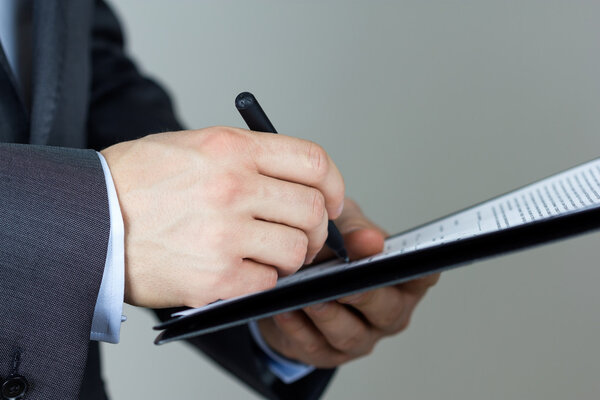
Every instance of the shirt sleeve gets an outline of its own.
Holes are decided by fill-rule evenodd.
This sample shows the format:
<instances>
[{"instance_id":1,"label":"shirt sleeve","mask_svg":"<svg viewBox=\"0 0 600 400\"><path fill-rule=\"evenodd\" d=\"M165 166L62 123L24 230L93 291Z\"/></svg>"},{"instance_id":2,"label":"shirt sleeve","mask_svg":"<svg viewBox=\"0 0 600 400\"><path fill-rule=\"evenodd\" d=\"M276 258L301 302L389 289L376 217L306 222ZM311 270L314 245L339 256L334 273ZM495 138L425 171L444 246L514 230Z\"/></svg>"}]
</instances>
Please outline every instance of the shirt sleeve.
<instances>
[{"instance_id":1,"label":"shirt sleeve","mask_svg":"<svg viewBox=\"0 0 600 400\"><path fill-rule=\"evenodd\" d=\"M290 360L278 354L269 347L262 337L257 324L254 320L249 323L249 328L252 336L257 345L265 353L267 364L271 372L287 384L293 383L299 380L314 371L316 367Z\"/></svg>"},{"instance_id":2,"label":"shirt sleeve","mask_svg":"<svg viewBox=\"0 0 600 400\"><path fill-rule=\"evenodd\" d=\"M102 165L106 183L110 216L110 232L104 271L93 316L90 340L102 341L112 343L118 343L120 339L120 331L121 323L126 319L122 314L124 295L124 224L116 192L110 171L105 159L101 154L97 153Z\"/></svg>"}]
</instances>

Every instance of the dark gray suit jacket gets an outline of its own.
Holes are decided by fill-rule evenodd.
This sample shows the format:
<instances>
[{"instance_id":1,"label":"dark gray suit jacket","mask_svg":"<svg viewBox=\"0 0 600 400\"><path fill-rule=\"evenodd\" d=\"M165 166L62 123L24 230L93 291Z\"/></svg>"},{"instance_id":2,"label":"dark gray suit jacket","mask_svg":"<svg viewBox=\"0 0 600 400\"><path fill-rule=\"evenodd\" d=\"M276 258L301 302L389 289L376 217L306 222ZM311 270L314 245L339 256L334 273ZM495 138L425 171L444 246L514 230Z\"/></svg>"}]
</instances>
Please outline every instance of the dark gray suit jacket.
<instances>
[{"instance_id":1,"label":"dark gray suit jacket","mask_svg":"<svg viewBox=\"0 0 600 400\"><path fill-rule=\"evenodd\" d=\"M167 94L157 84L141 75L123 50L123 40L118 21L104 2L89 0L34 0L34 18L32 103L30 112L24 107L4 54L0 50L0 384L11 375L23 376L30 385L24 399L107 399L101 378L97 343L89 341L92 315L104 267L110 226L106 189L102 169L95 151L120 141L134 139L150 133L180 129ZM268 371L247 330L244 326L189 341L223 367L266 397L275 399L316 398L323 392L334 371L319 370L291 385L284 385ZM160 318L166 318L172 310L154 310Z\"/></svg>"}]
</instances>

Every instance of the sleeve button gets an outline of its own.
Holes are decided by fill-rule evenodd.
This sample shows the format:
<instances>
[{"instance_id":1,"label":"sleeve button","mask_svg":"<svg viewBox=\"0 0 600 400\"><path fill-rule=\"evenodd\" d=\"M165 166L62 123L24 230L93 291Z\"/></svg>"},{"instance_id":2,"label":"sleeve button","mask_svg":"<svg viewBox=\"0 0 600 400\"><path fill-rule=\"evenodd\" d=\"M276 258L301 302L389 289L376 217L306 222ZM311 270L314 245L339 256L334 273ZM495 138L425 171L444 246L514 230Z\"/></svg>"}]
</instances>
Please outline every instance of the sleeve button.
<instances>
[{"instance_id":1,"label":"sleeve button","mask_svg":"<svg viewBox=\"0 0 600 400\"><path fill-rule=\"evenodd\" d=\"M27 380L23 377L19 375L14 375L8 377L2 385L1 390L2 400L18 400L23 399L28 387Z\"/></svg>"}]
</instances>

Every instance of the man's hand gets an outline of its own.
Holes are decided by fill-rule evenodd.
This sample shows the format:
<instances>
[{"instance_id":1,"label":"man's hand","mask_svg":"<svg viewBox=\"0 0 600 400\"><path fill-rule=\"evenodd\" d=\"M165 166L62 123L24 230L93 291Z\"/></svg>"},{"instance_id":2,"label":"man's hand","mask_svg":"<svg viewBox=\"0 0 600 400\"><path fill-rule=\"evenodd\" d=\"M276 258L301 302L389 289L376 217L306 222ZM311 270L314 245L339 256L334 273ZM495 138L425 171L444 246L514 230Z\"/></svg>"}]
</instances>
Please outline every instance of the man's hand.
<instances>
[{"instance_id":1,"label":"man's hand","mask_svg":"<svg viewBox=\"0 0 600 400\"><path fill-rule=\"evenodd\" d=\"M312 142L280 135L266 134L239 129L218 127L194 131L185 131L159 134L109 147L102 152L109 166L117 192L125 226L125 300L130 304L156 308L182 305L196 307L215 301L273 287L278 277L293 273L304 264L312 261L326 240L328 219L338 217L343 208L344 184L340 173L325 151Z\"/></svg>"},{"instance_id":2,"label":"man's hand","mask_svg":"<svg viewBox=\"0 0 600 400\"><path fill-rule=\"evenodd\" d=\"M380 338L402 332L408 325L413 311L428 289L438 281L439 273L395 286L387 287L361 293L329 302L307 307L300 311L289 312L259 321L259 326L264 339L274 350L287 357L320 368L331 368L370 353ZM366 257L382 251L386 234L366 218L354 202L347 199L344 210L336 223L344 237L347 249L353 259ZM318 258L325 257L328 252L325 248Z\"/></svg>"}]
</instances>

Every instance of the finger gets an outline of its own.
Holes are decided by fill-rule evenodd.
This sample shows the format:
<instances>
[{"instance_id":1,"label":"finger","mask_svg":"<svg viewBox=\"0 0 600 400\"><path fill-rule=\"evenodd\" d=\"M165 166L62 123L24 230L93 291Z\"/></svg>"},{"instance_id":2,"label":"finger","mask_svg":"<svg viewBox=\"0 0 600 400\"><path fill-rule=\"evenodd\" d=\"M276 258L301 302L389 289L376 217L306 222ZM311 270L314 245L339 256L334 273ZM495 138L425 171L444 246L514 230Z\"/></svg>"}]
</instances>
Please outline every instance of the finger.
<instances>
[{"instance_id":1,"label":"finger","mask_svg":"<svg viewBox=\"0 0 600 400\"><path fill-rule=\"evenodd\" d=\"M415 301L408 298L402 291L395 287L391 286L377 289L356 294L345 297L338 300L339 303L350 305L357 310L375 327L387 334L396 333L404 329L408 322Z\"/></svg>"},{"instance_id":2,"label":"finger","mask_svg":"<svg viewBox=\"0 0 600 400\"><path fill-rule=\"evenodd\" d=\"M244 227L244 237L247 238L241 245L240 256L243 258L251 259L259 263L273 266L278 270L281 277L294 273L303 265L306 258L308 242L308 238L303 231L285 225L258 220L253 220Z\"/></svg>"},{"instance_id":3,"label":"finger","mask_svg":"<svg viewBox=\"0 0 600 400\"><path fill-rule=\"evenodd\" d=\"M253 132L255 145L252 149L251 154L258 172L268 176L314 187L324 194L326 208L330 218L337 218L342 212L345 188L343 178L337 167L323 148L312 142L283 135L276 135L259 132Z\"/></svg>"},{"instance_id":4,"label":"finger","mask_svg":"<svg viewBox=\"0 0 600 400\"><path fill-rule=\"evenodd\" d=\"M279 351L288 357L321 368L330 368L338 365L348 359L346 355L331 347L324 337L302 311L293 311L280 314L273 317L273 321L285 339L283 346ZM262 333L266 333L265 330L260 329Z\"/></svg>"},{"instance_id":5,"label":"finger","mask_svg":"<svg viewBox=\"0 0 600 400\"><path fill-rule=\"evenodd\" d=\"M308 237L307 260L311 260L323 246L327 236L328 215L325 208L325 201L322 193L317 189L303 185L260 175L255 185L260 190L250 206L250 211L255 218L283 224L303 230Z\"/></svg>"},{"instance_id":6,"label":"finger","mask_svg":"<svg viewBox=\"0 0 600 400\"><path fill-rule=\"evenodd\" d=\"M386 233L369 220L364 215L356 203L350 199L346 199L343 213L339 218L334 221L343 236L345 245L351 260L359 259L379 253L383 251ZM318 254L315 259L315 262L320 262L331 258L335 255L325 246Z\"/></svg>"},{"instance_id":7,"label":"finger","mask_svg":"<svg viewBox=\"0 0 600 400\"><path fill-rule=\"evenodd\" d=\"M226 278L226 284L223 284L224 277L215 276L210 286L220 286L220 298L207 299L205 296L207 285L207 280L206 275L200 275L200 279L196 280L193 276L187 276L185 286L189 293L183 295L187 300L183 301L185 305L191 307L201 307L215 300L232 298L273 288L277 284L278 274L276 269L271 266L255 262L254 260L242 260L233 268L228 269Z\"/></svg>"},{"instance_id":8,"label":"finger","mask_svg":"<svg viewBox=\"0 0 600 400\"><path fill-rule=\"evenodd\" d=\"M296 349L289 337L282 332L275 322L275 317L261 319L257 322L262 338L268 345L272 349L276 352L292 360L297 360L298 356L296 352L297 348Z\"/></svg>"},{"instance_id":9,"label":"finger","mask_svg":"<svg viewBox=\"0 0 600 400\"><path fill-rule=\"evenodd\" d=\"M326 302L307 307L303 309L304 311L332 347L342 352L353 356L357 356L367 354L372 350L376 339L367 325L355 314L346 307L335 302Z\"/></svg>"},{"instance_id":10,"label":"finger","mask_svg":"<svg viewBox=\"0 0 600 400\"><path fill-rule=\"evenodd\" d=\"M395 286L404 292L409 294L419 299L425 295L428 289L435 285L439 280L442 275L438 273L430 275L424 277L400 284Z\"/></svg>"},{"instance_id":11,"label":"finger","mask_svg":"<svg viewBox=\"0 0 600 400\"><path fill-rule=\"evenodd\" d=\"M378 227L364 215L358 205L352 199L346 199L345 204L344 211L340 217L335 221L340 231L344 236L345 244L352 259L359 259L373 255L383 251L386 233Z\"/></svg>"},{"instance_id":12,"label":"finger","mask_svg":"<svg viewBox=\"0 0 600 400\"><path fill-rule=\"evenodd\" d=\"M379 231L372 229L360 229L344 235L344 242L350 258L351 260L355 260L367 257L382 252L384 245L384 237ZM315 259L316 262L320 262L332 257L332 253L325 247L317 256Z\"/></svg>"}]
</instances>

